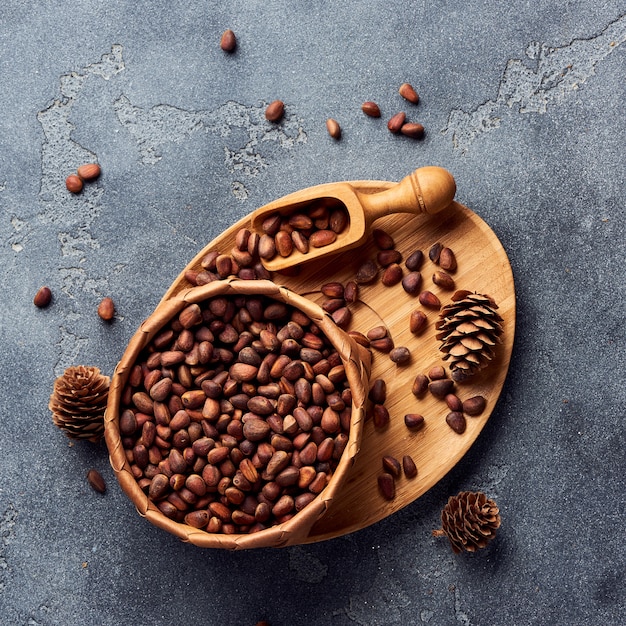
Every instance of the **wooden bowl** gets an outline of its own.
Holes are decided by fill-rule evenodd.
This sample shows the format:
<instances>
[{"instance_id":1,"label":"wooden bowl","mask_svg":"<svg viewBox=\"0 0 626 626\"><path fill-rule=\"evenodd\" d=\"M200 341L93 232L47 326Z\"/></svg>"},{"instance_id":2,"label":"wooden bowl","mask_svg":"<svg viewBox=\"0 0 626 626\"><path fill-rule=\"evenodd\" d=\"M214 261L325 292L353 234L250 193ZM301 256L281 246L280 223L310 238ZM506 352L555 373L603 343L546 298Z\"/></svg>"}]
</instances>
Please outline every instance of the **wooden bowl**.
<instances>
[{"instance_id":1,"label":"wooden bowl","mask_svg":"<svg viewBox=\"0 0 626 626\"><path fill-rule=\"evenodd\" d=\"M323 516L346 479L360 448L369 380L369 353L338 327L319 305L287 289L267 280L240 280L234 279L215 281L203 286L184 289L159 304L151 316L143 322L129 343L113 374L105 418L105 437L111 464L123 490L135 505L138 512L156 526L200 547L235 549L263 547L278 547L305 542L311 529ZM287 304L306 314L322 331L338 352L345 367L346 375L352 395L352 410L348 443L326 487L308 504L287 521L252 534L235 534L211 533L171 519L165 515L140 487L133 473L125 452L120 431L120 408L131 370L144 349L159 332L186 307L194 303L200 303L218 296L249 295L263 295Z\"/></svg>"}]
</instances>

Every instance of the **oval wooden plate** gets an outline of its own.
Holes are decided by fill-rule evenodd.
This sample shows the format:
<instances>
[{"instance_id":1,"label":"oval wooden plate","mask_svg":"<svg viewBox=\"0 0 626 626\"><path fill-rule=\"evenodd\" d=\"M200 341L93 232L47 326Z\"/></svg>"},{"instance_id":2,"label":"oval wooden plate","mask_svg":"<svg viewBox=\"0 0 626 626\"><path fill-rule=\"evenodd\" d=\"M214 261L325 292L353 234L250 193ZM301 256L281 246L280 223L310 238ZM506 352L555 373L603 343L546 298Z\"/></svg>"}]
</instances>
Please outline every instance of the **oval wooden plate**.
<instances>
[{"instance_id":1,"label":"oval wooden plate","mask_svg":"<svg viewBox=\"0 0 626 626\"><path fill-rule=\"evenodd\" d=\"M466 432L459 436L446 424L445 417L449 411L445 403L429 394L419 400L410 392L416 374L425 373L434 365L446 365L434 335L439 312L422 308L416 297L408 295L400 285L385 287L378 279L374 284L361 286L357 303L351 305L353 316L349 329L365 333L374 326L386 325L396 345L409 347L412 356L409 365L397 366L384 354L373 351L371 381L382 377L386 383L390 425L382 430L375 429L370 418L365 424L361 448L347 481L335 497L328 511L314 526L306 542L315 542L347 534L377 522L416 500L456 465L477 437L492 413L503 386L511 357L515 327L515 298L513 276L507 255L497 237L485 222L465 206L455 202L436 216L398 214L382 218L373 225L391 234L404 260L417 249L422 249L425 259L420 271L423 277L422 288L434 292L444 304L449 303L453 291L444 291L432 283L432 274L439 268L428 259L428 249L438 241L454 250L459 267L453 275L457 288L490 295L498 304L504 327L503 342L497 346L495 359L469 382L456 385L456 393L462 400L475 395L483 395L487 400L486 410L478 417L468 417ZM273 281L319 303L324 300L319 288L328 281L349 282L365 259L375 259L378 251L370 236L363 246L303 265L299 276L272 275ZM382 458L386 454L401 460L404 455L410 455L418 467L418 476L410 480L403 476L396 481L396 495L393 501L386 501L378 492L377 479L382 470ZM236 231L250 226L250 217L245 217L207 245L185 268L164 295L163 301L191 286L185 277L186 270L201 270L200 260L212 249L227 253L233 248ZM409 332L409 315L417 307L428 315L428 327L417 337ZM362 192L373 193L389 188L393 183L382 181L352 181L352 185ZM403 422L406 413L419 413L425 417L425 427L417 432L410 432Z\"/></svg>"}]
</instances>

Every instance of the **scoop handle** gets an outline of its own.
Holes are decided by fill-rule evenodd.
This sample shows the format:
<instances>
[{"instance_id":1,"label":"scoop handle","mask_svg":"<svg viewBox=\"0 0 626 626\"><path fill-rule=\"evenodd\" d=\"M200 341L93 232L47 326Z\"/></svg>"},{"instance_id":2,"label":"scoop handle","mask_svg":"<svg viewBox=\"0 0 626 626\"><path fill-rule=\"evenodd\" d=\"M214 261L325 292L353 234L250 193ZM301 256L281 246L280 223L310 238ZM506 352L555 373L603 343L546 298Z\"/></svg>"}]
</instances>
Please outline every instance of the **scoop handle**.
<instances>
[{"instance_id":1,"label":"scoop handle","mask_svg":"<svg viewBox=\"0 0 626 626\"><path fill-rule=\"evenodd\" d=\"M380 217L394 213L435 214L449 206L452 202L456 192L456 184L453 175L444 168L433 166L426 166L415 170L389 189L373 194L357 193L366 214L367 221L371 222Z\"/></svg>"}]
</instances>

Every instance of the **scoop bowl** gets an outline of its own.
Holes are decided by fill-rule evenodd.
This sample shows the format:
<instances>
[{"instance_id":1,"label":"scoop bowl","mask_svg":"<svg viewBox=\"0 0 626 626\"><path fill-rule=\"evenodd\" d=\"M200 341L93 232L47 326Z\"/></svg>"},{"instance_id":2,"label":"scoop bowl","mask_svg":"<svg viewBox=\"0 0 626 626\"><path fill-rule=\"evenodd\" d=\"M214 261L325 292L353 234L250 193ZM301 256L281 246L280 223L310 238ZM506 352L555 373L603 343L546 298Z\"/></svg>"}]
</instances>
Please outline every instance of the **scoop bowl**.
<instances>
[{"instance_id":1,"label":"scoop bowl","mask_svg":"<svg viewBox=\"0 0 626 626\"><path fill-rule=\"evenodd\" d=\"M279 272L300 264L359 246L366 240L372 223L381 217L395 213L406 213L435 215L452 204L456 191L456 184L452 174L442 167L426 166L415 170L395 185L381 192L370 194L360 192L349 183L332 183L315 186L290 194L257 209L251 216L251 229L260 235L264 235L263 224L267 218L274 215L288 216L306 211L322 202L345 208L348 218L348 226L337 235L335 241L322 247L310 247L305 254L295 249L287 256L276 255L261 261L267 270Z\"/></svg>"}]
</instances>

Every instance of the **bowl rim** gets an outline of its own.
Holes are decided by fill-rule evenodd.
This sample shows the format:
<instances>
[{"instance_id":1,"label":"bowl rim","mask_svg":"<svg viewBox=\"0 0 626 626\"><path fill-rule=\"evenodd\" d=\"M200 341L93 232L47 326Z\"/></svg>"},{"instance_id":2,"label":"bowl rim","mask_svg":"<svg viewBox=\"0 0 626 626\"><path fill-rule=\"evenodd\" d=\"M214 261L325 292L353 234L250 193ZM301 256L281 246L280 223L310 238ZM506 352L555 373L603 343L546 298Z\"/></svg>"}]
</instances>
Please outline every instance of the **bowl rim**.
<instances>
[{"instance_id":1,"label":"bowl rim","mask_svg":"<svg viewBox=\"0 0 626 626\"><path fill-rule=\"evenodd\" d=\"M280 547L303 542L314 524L325 514L340 486L344 483L360 449L367 398L371 362L369 352L335 324L331 317L315 302L269 280L246 280L230 278L187 289L159 303L151 315L143 321L128 343L111 379L105 418L105 438L111 466L122 489L136 507L138 513L156 526L198 547L236 549L263 547ZM164 515L140 487L132 472L123 447L119 427L119 408L128 378L137 358L157 333L187 306L225 295L229 296L248 295L263 295L291 306L305 313L322 331L340 355L352 394L352 411L348 443L326 487L308 504L287 521L251 534L234 534L212 533L173 520Z\"/></svg>"}]
</instances>

